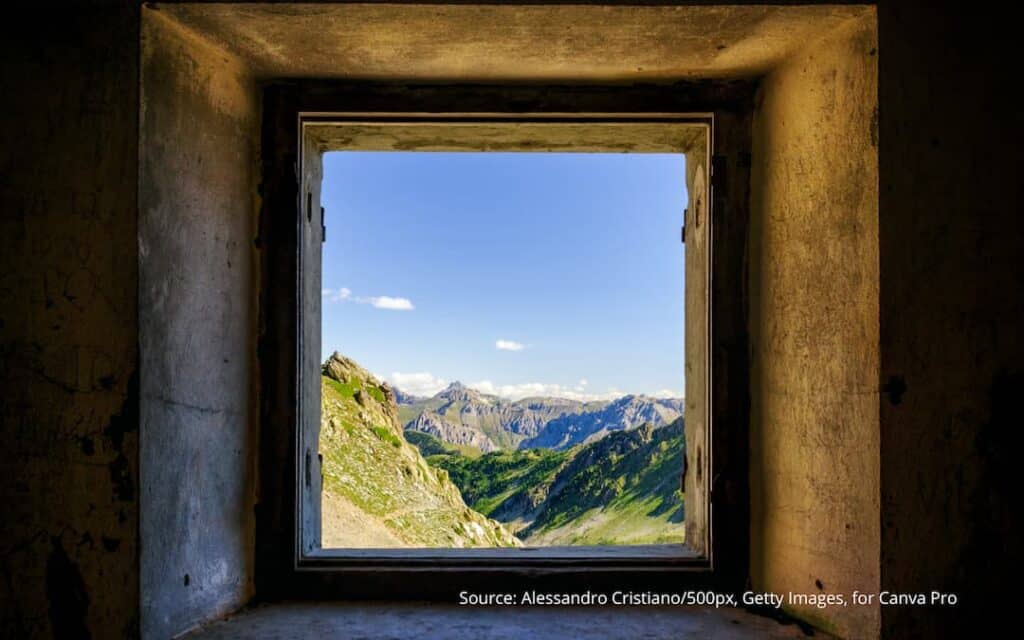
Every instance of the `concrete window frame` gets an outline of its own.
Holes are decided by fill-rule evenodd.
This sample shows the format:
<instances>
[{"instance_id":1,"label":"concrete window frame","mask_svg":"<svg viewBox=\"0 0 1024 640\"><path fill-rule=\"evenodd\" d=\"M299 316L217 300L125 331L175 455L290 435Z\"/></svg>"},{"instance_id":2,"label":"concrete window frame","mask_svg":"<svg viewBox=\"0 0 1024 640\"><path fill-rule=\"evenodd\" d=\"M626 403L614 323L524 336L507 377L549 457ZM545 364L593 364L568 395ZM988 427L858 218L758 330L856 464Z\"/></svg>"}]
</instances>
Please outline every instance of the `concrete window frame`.
<instances>
[{"instance_id":1,"label":"concrete window frame","mask_svg":"<svg viewBox=\"0 0 1024 640\"><path fill-rule=\"evenodd\" d=\"M716 316L738 316L740 288L715 285L715 243L736 242L739 223L728 236L713 233L731 195L739 203L743 190L723 183L729 163L749 166L747 119L731 107L746 104L747 91L705 85L682 102L687 106L720 102L730 109L680 109L677 91L633 88L604 89L589 95L579 88L523 87L398 87L290 84L268 88L264 97L264 197L260 236L264 246L260 359L262 369L261 508L257 513L257 584L268 593L286 596L304 592L352 597L451 598L455 588L494 585L570 588L585 579L589 588L679 588L683 585L739 587L746 574L747 517L745 495L745 465L745 421L718 432L714 376L724 374L713 362ZM320 462L317 449L320 416L321 158L324 151L343 150L408 150L685 152L690 205L686 211L687 272L686 335L687 544L652 548L608 547L500 549L321 549L320 544ZM721 120L726 123L728 143L715 142ZM716 305L717 291L732 291L725 304ZM736 268L725 277L736 282ZM715 455L728 447L729 457Z\"/></svg>"}]
</instances>

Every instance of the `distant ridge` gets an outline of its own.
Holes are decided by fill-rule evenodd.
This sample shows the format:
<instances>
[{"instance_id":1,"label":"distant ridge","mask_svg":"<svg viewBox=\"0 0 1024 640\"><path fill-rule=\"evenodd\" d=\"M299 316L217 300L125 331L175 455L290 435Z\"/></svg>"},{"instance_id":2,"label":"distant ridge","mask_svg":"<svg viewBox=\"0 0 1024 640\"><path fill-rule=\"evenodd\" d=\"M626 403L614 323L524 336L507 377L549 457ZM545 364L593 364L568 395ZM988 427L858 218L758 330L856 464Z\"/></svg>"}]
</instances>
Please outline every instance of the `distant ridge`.
<instances>
[{"instance_id":1,"label":"distant ridge","mask_svg":"<svg viewBox=\"0 0 1024 640\"><path fill-rule=\"evenodd\" d=\"M601 438L612 432L634 429L645 423L658 427L667 425L683 414L683 399L665 399L639 395L627 395L612 401L582 402L558 397L531 397L513 401L477 391L458 382L454 382L430 398L417 397L395 390L399 408L399 418L405 430L427 433L451 444L472 446L485 453L500 449L535 448L564 449Z\"/></svg>"}]
</instances>

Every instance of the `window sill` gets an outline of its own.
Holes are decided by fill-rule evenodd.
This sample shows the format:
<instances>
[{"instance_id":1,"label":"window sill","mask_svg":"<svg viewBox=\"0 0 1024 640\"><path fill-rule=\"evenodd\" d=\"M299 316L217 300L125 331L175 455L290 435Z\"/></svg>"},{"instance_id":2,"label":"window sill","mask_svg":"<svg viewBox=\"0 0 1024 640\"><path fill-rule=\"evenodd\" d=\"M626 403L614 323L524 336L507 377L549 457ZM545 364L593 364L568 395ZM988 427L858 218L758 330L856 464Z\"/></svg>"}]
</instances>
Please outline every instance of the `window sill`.
<instances>
[{"instance_id":1,"label":"window sill","mask_svg":"<svg viewBox=\"0 0 1024 640\"><path fill-rule=\"evenodd\" d=\"M461 571L476 568L490 571L499 568L540 568L580 570L622 569L639 570L700 570L709 568L709 562L684 544L655 544L651 545L605 546L571 546L459 549L322 549L307 555L298 562L297 569L374 569L385 567L392 569L457 569Z\"/></svg>"}]
</instances>

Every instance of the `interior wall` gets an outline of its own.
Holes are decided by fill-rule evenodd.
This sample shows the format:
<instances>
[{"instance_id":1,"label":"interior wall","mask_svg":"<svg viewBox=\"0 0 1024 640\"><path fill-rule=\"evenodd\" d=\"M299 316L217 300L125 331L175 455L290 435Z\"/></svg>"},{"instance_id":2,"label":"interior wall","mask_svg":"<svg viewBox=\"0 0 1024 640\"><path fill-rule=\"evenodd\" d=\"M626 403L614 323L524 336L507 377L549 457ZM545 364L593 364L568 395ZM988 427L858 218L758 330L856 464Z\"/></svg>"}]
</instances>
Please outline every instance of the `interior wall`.
<instances>
[{"instance_id":1,"label":"interior wall","mask_svg":"<svg viewBox=\"0 0 1024 640\"><path fill-rule=\"evenodd\" d=\"M134 637L138 632L138 323L139 3L122 1L7 6L0 24L0 82L5 90L0 132L0 453L0 637ZM965 637L992 611L1007 611L1020 564L1021 511L1015 508L1019 433L1015 396L1021 384L1024 343L1021 336L1024 235L1024 195L1019 177L1024 113L1006 94L1019 74L1016 22L995 9L965 12L960 4L886 1L879 3L880 292L881 392L881 588L905 591L948 589L960 594L957 608L886 608L880 613L883 637ZM811 566L810 553L831 548L835 541L802 537L775 561L762 553L755 565L759 584L786 565ZM778 488L811 497L821 476L794 475L788 480L770 467ZM204 127L181 125L182 139L165 142L165 149L200 149ZM757 393L764 403L786 401L783 392L769 393L763 376ZM231 506L224 518L244 525L246 507ZM799 227L771 220L772 229L799 234ZM218 476L204 465L205 481L215 487ZM771 548L784 547L780 531ZM766 495L753 496L763 509Z\"/></svg>"},{"instance_id":2,"label":"interior wall","mask_svg":"<svg viewBox=\"0 0 1024 640\"><path fill-rule=\"evenodd\" d=\"M141 441L141 625L143 638L166 638L206 620L229 613L246 602L253 594L256 438L255 383L256 268L255 253L260 113L257 86L239 60L157 13L143 11L141 121L139 145L139 310Z\"/></svg>"},{"instance_id":3,"label":"interior wall","mask_svg":"<svg viewBox=\"0 0 1024 640\"><path fill-rule=\"evenodd\" d=\"M879 364L879 279L877 117L877 41L873 17L856 20L808 46L771 72L763 81L755 102L750 233L751 413L751 573L754 589L798 593L878 591L879 582L879 401L877 391ZM790 612L842 637L874 637L879 627L879 607L792 607Z\"/></svg>"},{"instance_id":4,"label":"interior wall","mask_svg":"<svg viewBox=\"0 0 1024 640\"><path fill-rule=\"evenodd\" d=\"M137 6L49 5L6 7L0 25L0 84L4 94L0 129L0 467L0 638L132 637L138 630L137 304L136 177L138 70L137 51L138 15Z\"/></svg>"},{"instance_id":5,"label":"interior wall","mask_svg":"<svg viewBox=\"0 0 1024 640\"><path fill-rule=\"evenodd\" d=\"M886 607L881 614L884 637L971 637L994 612L1014 611L1024 552L1018 542L1024 534L1024 512L1020 509L1021 393L1024 383L1024 197L1020 156L1024 143L1024 112L1012 97L1012 79L1019 76L1019 22L1000 12L979 14L943 6L890 2L880 8L882 70L880 78L881 118L881 372L882 588L899 592L943 591L960 597L957 607Z\"/></svg>"}]
</instances>

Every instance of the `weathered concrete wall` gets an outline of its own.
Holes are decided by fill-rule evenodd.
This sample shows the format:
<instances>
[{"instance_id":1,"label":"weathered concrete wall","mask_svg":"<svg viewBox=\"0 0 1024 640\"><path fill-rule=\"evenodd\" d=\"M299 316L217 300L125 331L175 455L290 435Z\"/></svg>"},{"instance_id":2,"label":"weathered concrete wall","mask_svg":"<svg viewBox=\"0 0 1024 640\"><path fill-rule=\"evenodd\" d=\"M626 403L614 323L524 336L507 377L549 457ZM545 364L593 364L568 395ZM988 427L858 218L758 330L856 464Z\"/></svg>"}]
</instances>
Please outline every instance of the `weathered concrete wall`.
<instances>
[{"instance_id":1,"label":"weathered concrete wall","mask_svg":"<svg viewBox=\"0 0 1024 640\"><path fill-rule=\"evenodd\" d=\"M256 268L254 250L258 182L259 102L257 88L240 61L155 12L143 11L141 122L139 146L139 335L141 366L141 622L143 638L164 638L239 607L251 597L253 590L256 439L255 384Z\"/></svg>"},{"instance_id":2,"label":"weathered concrete wall","mask_svg":"<svg viewBox=\"0 0 1024 640\"><path fill-rule=\"evenodd\" d=\"M137 631L138 612L137 329L136 167L138 10L133 6L91 7L79 4L53 9L7 8L0 24L0 83L4 94L0 129L0 463L0 638L82 637L103 638L132 637Z\"/></svg>"},{"instance_id":3,"label":"weathered concrete wall","mask_svg":"<svg viewBox=\"0 0 1024 640\"><path fill-rule=\"evenodd\" d=\"M262 77L475 82L669 82L685 78L751 78L760 75L821 30L833 28L866 8L833 3L826 6L775 6L759 3L707 6L705 1L596 0L541 2L531 0L475 2L462 0L449 3L398 2L294 3L251 3L241 11L230 3L161 2L161 8L182 22L210 35L252 63Z\"/></svg>"},{"instance_id":4,"label":"weathered concrete wall","mask_svg":"<svg viewBox=\"0 0 1024 640\"><path fill-rule=\"evenodd\" d=\"M877 118L877 42L872 18L856 20L801 51L764 78L757 99L753 130L752 213L750 229L751 416L751 572L754 588L783 592L876 592L879 584L879 403L877 389L879 365L878 292L879 287ZM878 607L795 608L794 613L844 637L872 637L878 633Z\"/></svg>"},{"instance_id":5,"label":"weathered concrete wall","mask_svg":"<svg viewBox=\"0 0 1024 640\"><path fill-rule=\"evenodd\" d=\"M1011 95L1020 71L1019 22L1003 14L888 1L880 8L881 274L881 586L896 591L952 590L960 595L960 607L930 608L890 607L882 610L883 636L894 638L973 637L993 616L1017 610L1024 524L1020 503L1021 391L1024 386L1024 198L1020 153L1024 146L1024 110Z\"/></svg>"}]
</instances>

